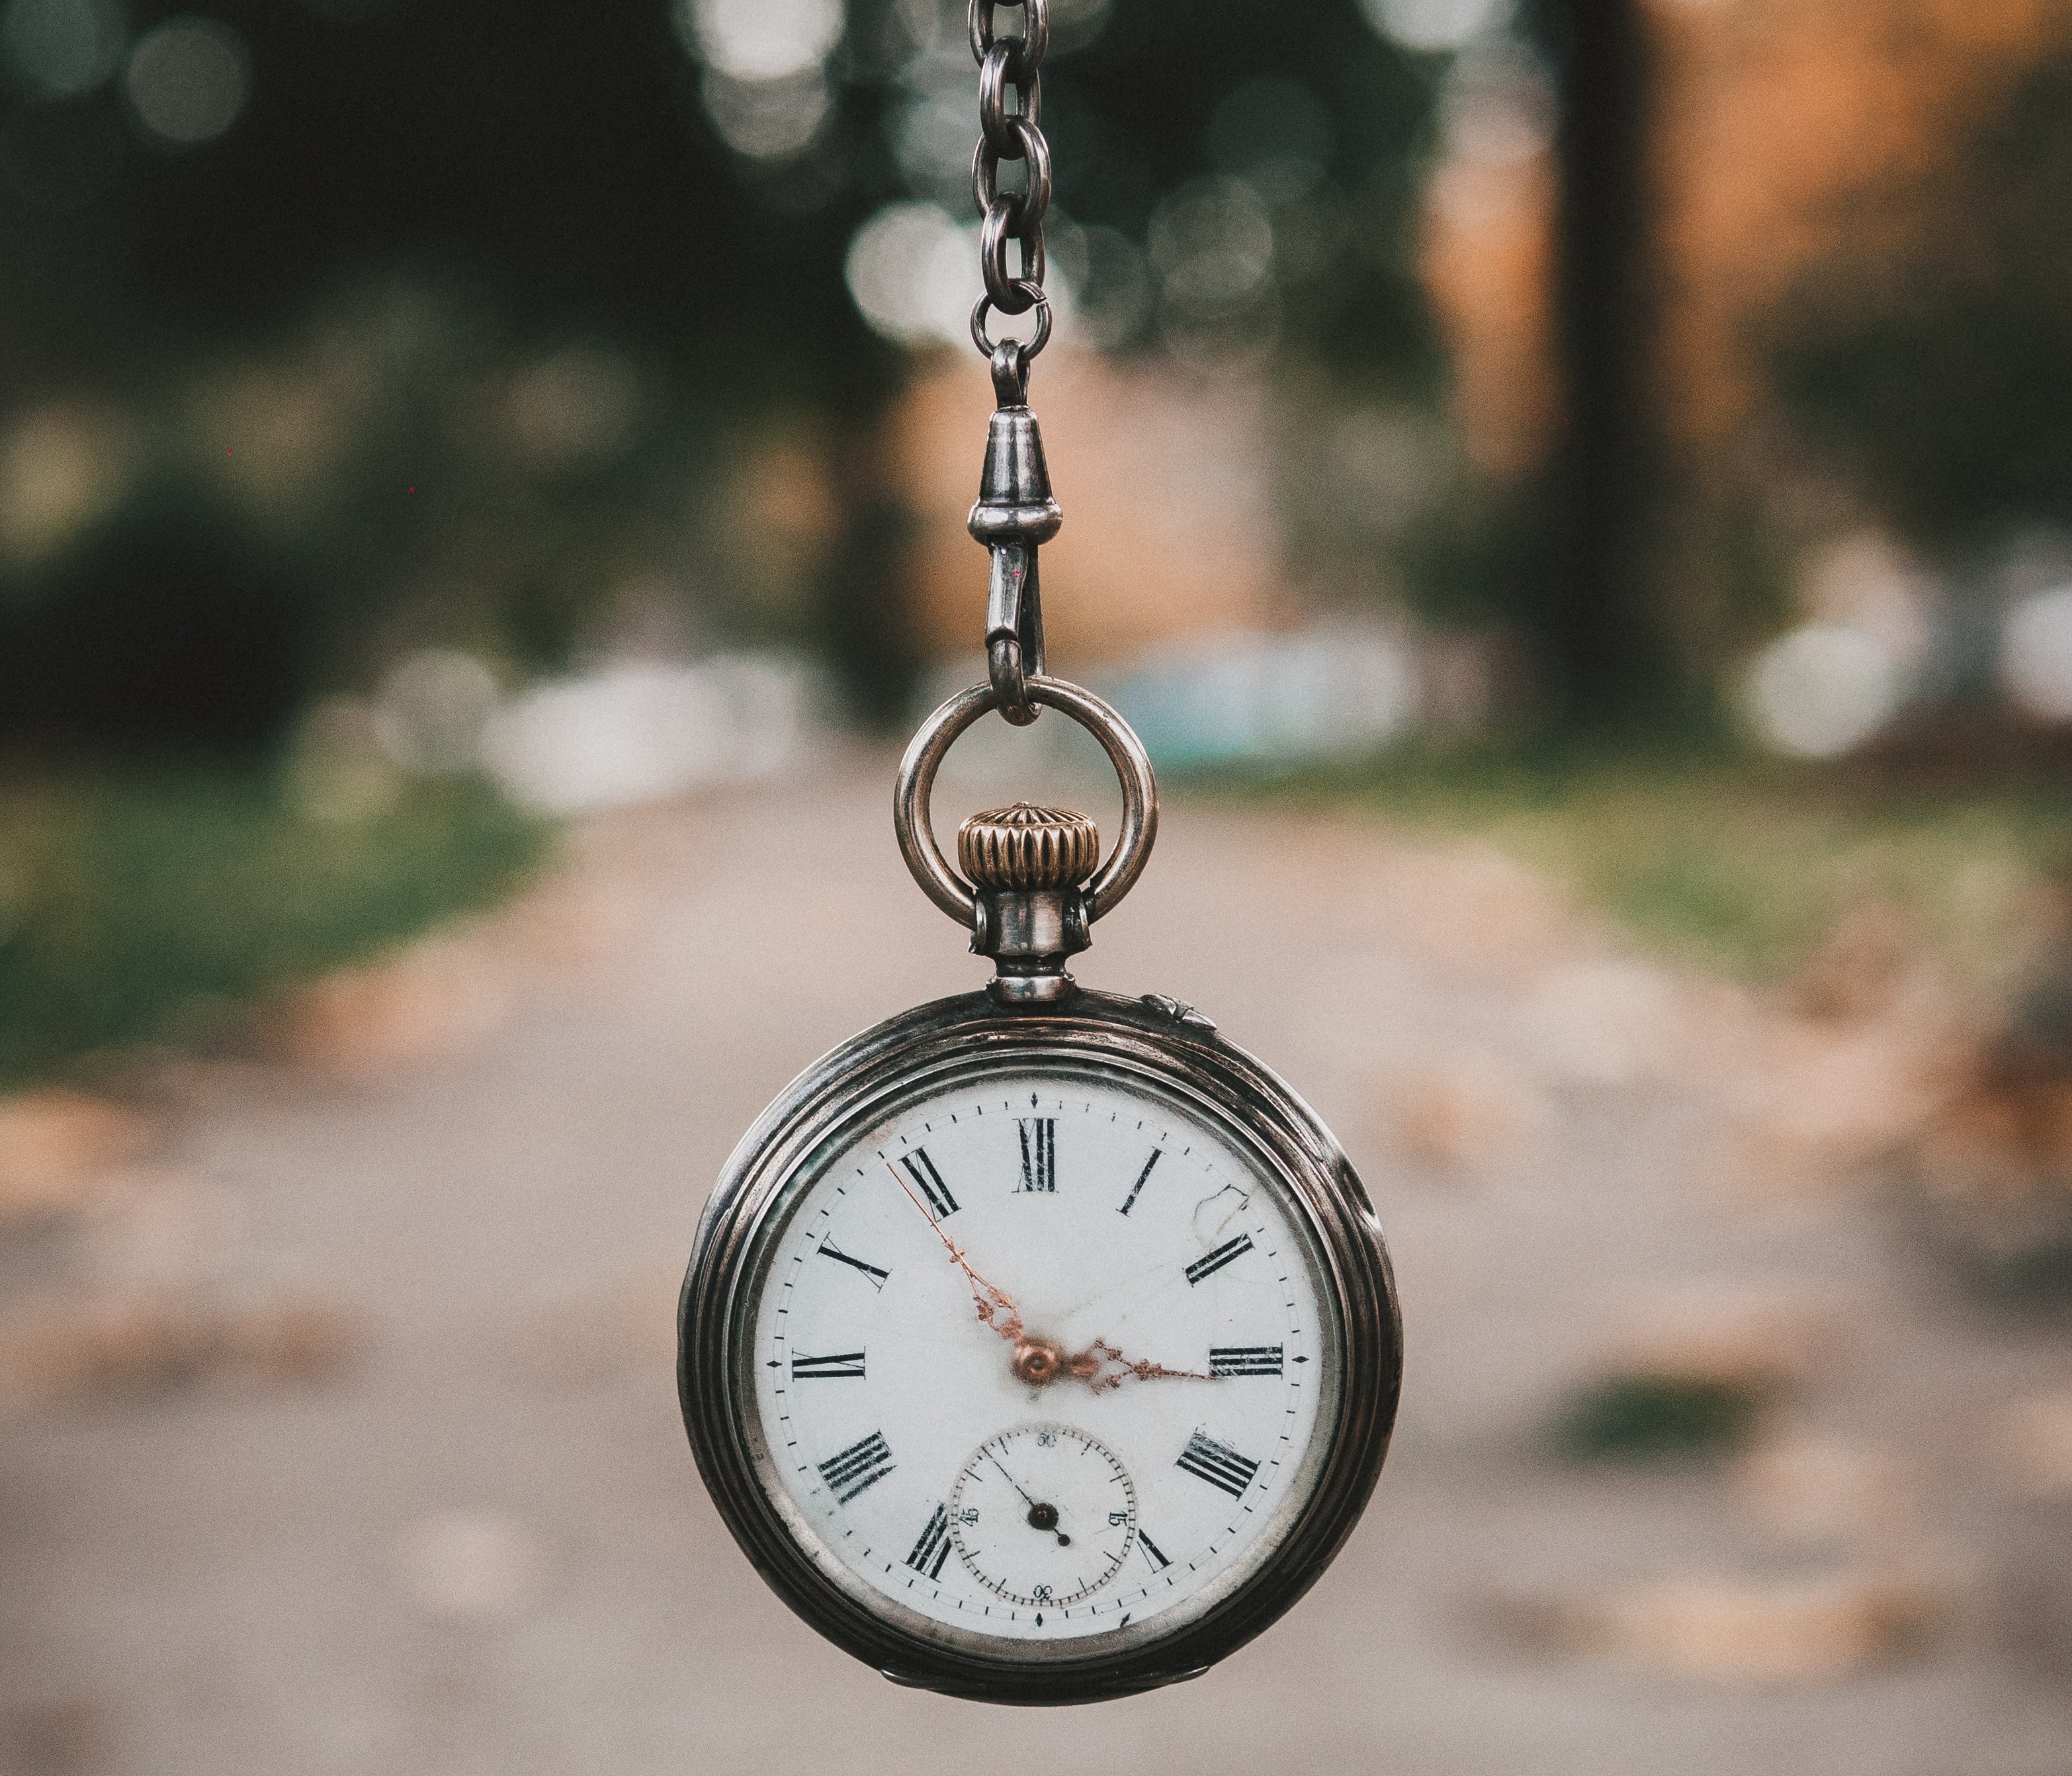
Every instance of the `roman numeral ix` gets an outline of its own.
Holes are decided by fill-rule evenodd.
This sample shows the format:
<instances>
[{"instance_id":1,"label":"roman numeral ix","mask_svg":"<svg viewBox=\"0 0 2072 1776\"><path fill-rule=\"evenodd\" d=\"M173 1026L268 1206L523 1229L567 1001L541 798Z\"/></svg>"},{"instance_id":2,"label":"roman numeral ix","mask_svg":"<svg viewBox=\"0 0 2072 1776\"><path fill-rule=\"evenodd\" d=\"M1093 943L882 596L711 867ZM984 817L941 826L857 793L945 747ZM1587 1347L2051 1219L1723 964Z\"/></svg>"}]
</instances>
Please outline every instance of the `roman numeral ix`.
<instances>
[{"instance_id":1,"label":"roman numeral ix","mask_svg":"<svg viewBox=\"0 0 2072 1776\"><path fill-rule=\"evenodd\" d=\"M1242 1233L1186 1267L1185 1273L1190 1285L1196 1285L1254 1248L1249 1235Z\"/></svg>"},{"instance_id":2,"label":"roman numeral ix","mask_svg":"<svg viewBox=\"0 0 2072 1776\"><path fill-rule=\"evenodd\" d=\"M874 1432L819 1466L818 1472L840 1504L846 1504L894 1470L896 1462L881 1433Z\"/></svg>"},{"instance_id":3,"label":"roman numeral ix","mask_svg":"<svg viewBox=\"0 0 2072 1776\"><path fill-rule=\"evenodd\" d=\"M841 1251L831 1241L824 1237L817 1250L820 1255L828 1256L861 1272L870 1281L874 1289L881 1289L890 1276L887 1271Z\"/></svg>"},{"instance_id":4,"label":"roman numeral ix","mask_svg":"<svg viewBox=\"0 0 2072 1776\"><path fill-rule=\"evenodd\" d=\"M791 1363L791 1377L796 1380L808 1379L865 1379L865 1351L816 1356L794 1354Z\"/></svg>"},{"instance_id":5,"label":"roman numeral ix","mask_svg":"<svg viewBox=\"0 0 2072 1776\"><path fill-rule=\"evenodd\" d=\"M1017 1123L1020 1140L1021 1167L1020 1193L1055 1192L1054 1141L1055 1119L1018 1118Z\"/></svg>"},{"instance_id":6,"label":"roman numeral ix","mask_svg":"<svg viewBox=\"0 0 2072 1776\"><path fill-rule=\"evenodd\" d=\"M1161 1154L1164 1149L1154 1149L1148 1157L1118 1211L1125 1216L1128 1215Z\"/></svg>"},{"instance_id":7,"label":"roman numeral ix","mask_svg":"<svg viewBox=\"0 0 2072 1776\"><path fill-rule=\"evenodd\" d=\"M1239 1346L1211 1347L1209 1353L1211 1374L1215 1376L1282 1375L1283 1372L1283 1345L1268 1346Z\"/></svg>"},{"instance_id":8,"label":"roman numeral ix","mask_svg":"<svg viewBox=\"0 0 2072 1776\"><path fill-rule=\"evenodd\" d=\"M1192 1433L1176 1466L1229 1494L1234 1498L1240 1497L1248 1487L1259 1465L1197 1429Z\"/></svg>"},{"instance_id":9,"label":"roman numeral ix","mask_svg":"<svg viewBox=\"0 0 2072 1776\"><path fill-rule=\"evenodd\" d=\"M939 1579L952 1544L945 1506L938 1503L931 1518L904 1564L931 1580Z\"/></svg>"},{"instance_id":10,"label":"roman numeral ix","mask_svg":"<svg viewBox=\"0 0 2072 1776\"><path fill-rule=\"evenodd\" d=\"M925 1149L917 1149L913 1154L902 1157L901 1164L923 1195L933 1217L939 1222L957 1211L959 1206Z\"/></svg>"}]
</instances>

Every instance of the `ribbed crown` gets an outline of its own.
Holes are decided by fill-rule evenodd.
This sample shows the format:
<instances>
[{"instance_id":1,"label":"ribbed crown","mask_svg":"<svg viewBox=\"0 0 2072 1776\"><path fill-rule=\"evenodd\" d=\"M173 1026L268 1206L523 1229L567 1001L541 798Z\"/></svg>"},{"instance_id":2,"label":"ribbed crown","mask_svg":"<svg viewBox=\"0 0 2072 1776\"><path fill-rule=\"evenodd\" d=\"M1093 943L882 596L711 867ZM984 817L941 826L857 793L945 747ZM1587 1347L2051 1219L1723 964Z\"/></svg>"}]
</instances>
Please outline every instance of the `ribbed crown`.
<instances>
[{"instance_id":1,"label":"ribbed crown","mask_svg":"<svg viewBox=\"0 0 2072 1776\"><path fill-rule=\"evenodd\" d=\"M1094 821L1075 812L1039 807L1021 801L1010 808L979 813L965 820L958 830L958 857L964 874L980 890L1022 891L1060 889L1077 885L1092 874L1100 859L1100 837Z\"/></svg>"}]
</instances>

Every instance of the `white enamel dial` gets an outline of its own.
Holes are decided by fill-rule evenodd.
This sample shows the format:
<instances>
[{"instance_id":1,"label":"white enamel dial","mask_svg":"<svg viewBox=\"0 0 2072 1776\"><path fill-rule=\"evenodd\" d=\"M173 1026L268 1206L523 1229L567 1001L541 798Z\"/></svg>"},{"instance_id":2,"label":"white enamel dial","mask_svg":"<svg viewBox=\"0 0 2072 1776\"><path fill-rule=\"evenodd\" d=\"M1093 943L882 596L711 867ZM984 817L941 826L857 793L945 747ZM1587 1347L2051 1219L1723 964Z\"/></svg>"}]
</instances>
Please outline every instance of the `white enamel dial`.
<instances>
[{"instance_id":1,"label":"white enamel dial","mask_svg":"<svg viewBox=\"0 0 2072 1776\"><path fill-rule=\"evenodd\" d=\"M1239 1584L1284 1538L1315 1470L1320 1408L1339 1366L1311 1237L1280 1179L1208 1115L1118 1071L1007 1065L970 1074L816 1157L809 1175L795 1181L763 1260L751 1364L764 1481L806 1552L848 1587L968 1631L1018 1641L1071 1639L1151 1622L1178 1627Z\"/></svg>"}]
</instances>

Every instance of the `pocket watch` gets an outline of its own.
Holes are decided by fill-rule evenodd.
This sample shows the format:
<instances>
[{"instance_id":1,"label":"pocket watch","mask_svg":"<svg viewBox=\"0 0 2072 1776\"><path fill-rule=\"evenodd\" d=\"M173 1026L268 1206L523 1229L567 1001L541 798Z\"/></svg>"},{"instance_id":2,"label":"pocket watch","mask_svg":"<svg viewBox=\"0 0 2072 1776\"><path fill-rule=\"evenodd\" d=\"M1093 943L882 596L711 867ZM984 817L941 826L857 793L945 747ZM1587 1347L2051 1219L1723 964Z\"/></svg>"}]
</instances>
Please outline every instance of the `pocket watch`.
<instances>
[{"instance_id":1,"label":"pocket watch","mask_svg":"<svg viewBox=\"0 0 2072 1776\"><path fill-rule=\"evenodd\" d=\"M701 1219L680 1301L679 1380L684 1420L700 1471L733 1536L783 1601L828 1639L898 1682L989 1702L1063 1704L1126 1695L1196 1675L1270 1626L1317 1578L1352 1529L1378 1478L1394 1419L1400 1373L1400 1321L1382 1232L1364 1190L1330 1133L1292 1090L1184 1001L1083 988L1064 966L1141 876L1157 833L1157 795L1149 758L1120 715L1092 692L1045 673L1036 550L1059 526L1026 380L1049 331L1039 232L1048 162L1033 123L1044 0L1029 0L1023 38L995 37L986 0L974 0L972 43L982 68L979 179L989 287L972 321L998 394L972 532L992 550L987 682L952 697L922 724L898 769L894 830L917 882L997 967L985 990L917 1007L853 1037L801 1073L741 1139ZM1094 823L1073 812L1016 804L964 823L953 870L934 837L928 807L937 769L956 737L991 712L1025 726L1046 706L1087 728L1118 771L1124 812L1106 861ZM1027 192L997 195L997 136L1030 162ZM1028 343L986 337L990 308L1038 315ZM1035 274L1009 280L989 245L1004 227ZM995 130L1010 85L1022 108Z\"/></svg>"}]
</instances>

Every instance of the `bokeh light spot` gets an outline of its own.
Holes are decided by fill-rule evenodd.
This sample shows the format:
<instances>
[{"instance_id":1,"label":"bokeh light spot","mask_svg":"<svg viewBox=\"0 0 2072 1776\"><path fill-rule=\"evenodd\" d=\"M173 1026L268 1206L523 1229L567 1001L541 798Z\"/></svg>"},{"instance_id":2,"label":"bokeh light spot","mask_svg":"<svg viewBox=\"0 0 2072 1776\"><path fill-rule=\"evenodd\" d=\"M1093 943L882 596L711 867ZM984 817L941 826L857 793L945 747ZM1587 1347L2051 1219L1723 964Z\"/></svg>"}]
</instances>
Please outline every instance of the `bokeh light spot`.
<instances>
[{"instance_id":1,"label":"bokeh light spot","mask_svg":"<svg viewBox=\"0 0 2072 1776\"><path fill-rule=\"evenodd\" d=\"M217 139L230 129L245 107L251 89L251 60L243 39L228 27L213 18L190 15L169 19L146 34L132 52L124 72L124 88L137 119L150 135L171 145L196 146Z\"/></svg>"},{"instance_id":2,"label":"bokeh light spot","mask_svg":"<svg viewBox=\"0 0 2072 1776\"><path fill-rule=\"evenodd\" d=\"M1474 38L1510 10L1501 0L1363 0L1363 8L1372 28L1406 47L1419 51L1441 51L1457 49Z\"/></svg>"},{"instance_id":3,"label":"bokeh light spot","mask_svg":"<svg viewBox=\"0 0 2072 1776\"><path fill-rule=\"evenodd\" d=\"M982 290L972 235L935 204L906 203L885 206L865 221L853 240L845 261L845 278L858 310L875 330L889 338L914 347L964 338L969 310Z\"/></svg>"},{"instance_id":4,"label":"bokeh light spot","mask_svg":"<svg viewBox=\"0 0 2072 1776\"><path fill-rule=\"evenodd\" d=\"M425 648L405 656L385 676L372 711L372 733L381 751L397 766L425 775L445 775L466 769L477 760L487 727L498 705L498 684L487 667L471 654L450 648Z\"/></svg>"},{"instance_id":5,"label":"bokeh light spot","mask_svg":"<svg viewBox=\"0 0 2072 1776\"><path fill-rule=\"evenodd\" d=\"M119 65L128 35L123 14L113 0L12 0L0 17L0 56L19 80L42 97L62 98L80 96L105 83Z\"/></svg>"},{"instance_id":6,"label":"bokeh light spot","mask_svg":"<svg viewBox=\"0 0 2072 1776\"><path fill-rule=\"evenodd\" d=\"M1153 216L1149 232L1149 252L1161 276L1165 300L1174 310L1187 317L1214 317L1243 306L1264 291L1273 269L1274 240L1271 221L1260 195L1239 180L1212 179L1193 182L1173 194Z\"/></svg>"},{"instance_id":7,"label":"bokeh light spot","mask_svg":"<svg viewBox=\"0 0 2072 1776\"><path fill-rule=\"evenodd\" d=\"M1330 116L1317 95L1305 84L1285 76L1268 76L1246 81L1232 90L1218 104L1207 126L1207 145L1211 158L1221 171L1246 179L1270 199L1299 196L1321 179L1331 158L1333 134Z\"/></svg>"},{"instance_id":8,"label":"bokeh light spot","mask_svg":"<svg viewBox=\"0 0 2072 1776\"><path fill-rule=\"evenodd\" d=\"M754 160L777 161L794 158L812 145L830 109L830 94L824 73L816 66L796 75L773 80L739 80L715 68L708 68L700 87L704 106L717 134L730 149Z\"/></svg>"},{"instance_id":9,"label":"bokeh light spot","mask_svg":"<svg viewBox=\"0 0 2072 1776\"><path fill-rule=\"evenodd\" d=\"M1778 750L1804 758L1829 758L1850 752L1877 732L1895 712L1904 691L1902 676L1890 650L1875 637L1844 625L1815 624L1796 630L1774 641L1757 656L1745 689L1748 711L1762 738Z\"/></svg>"},{"instance_id":10,"label":"bokeh light spot","mask_svg":"<svg viewBox=\"0 0 2072 1776\"><path fill-rule=\"evenodd\" d=\"M841 0L680 0L676 18L679 31L692 50L712 68L735 80L748 82L782 80L815 68L832 50L843 34L844 14Z\"/></svg>"},{"instance_id":11,"label":"bokeh light spot","mask_svg":"<svg viewBox=\"0 0 2072 1776\"><path fill-rule=\"evenodd\" d=\"M2072 583L2054 587L2017 601L2007 613L2003 630L2000 662L2002 676L2013 699L2030 713L2055 722L2072 720Z\"/></svg>"}]
</instances>

